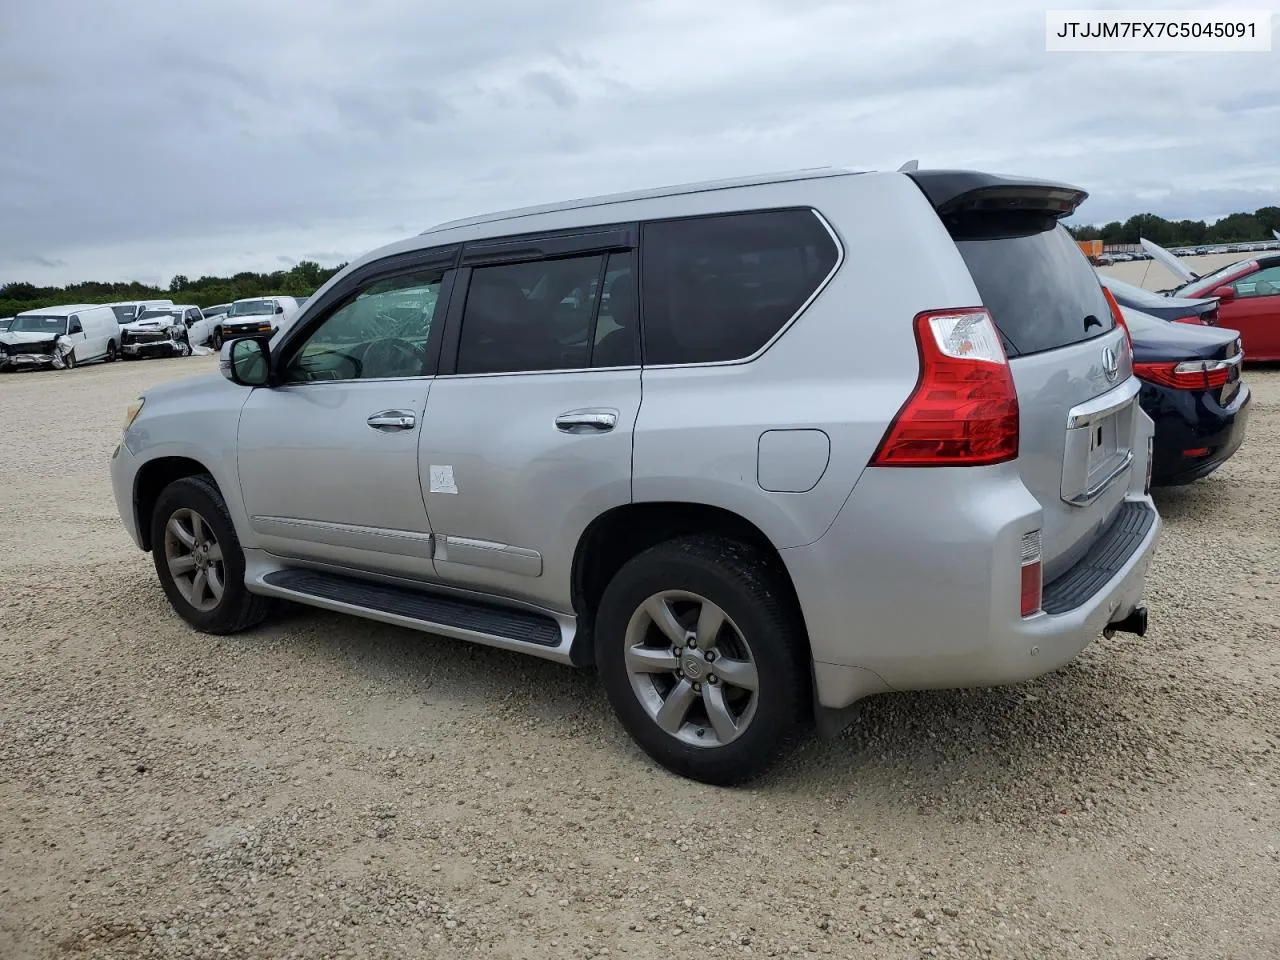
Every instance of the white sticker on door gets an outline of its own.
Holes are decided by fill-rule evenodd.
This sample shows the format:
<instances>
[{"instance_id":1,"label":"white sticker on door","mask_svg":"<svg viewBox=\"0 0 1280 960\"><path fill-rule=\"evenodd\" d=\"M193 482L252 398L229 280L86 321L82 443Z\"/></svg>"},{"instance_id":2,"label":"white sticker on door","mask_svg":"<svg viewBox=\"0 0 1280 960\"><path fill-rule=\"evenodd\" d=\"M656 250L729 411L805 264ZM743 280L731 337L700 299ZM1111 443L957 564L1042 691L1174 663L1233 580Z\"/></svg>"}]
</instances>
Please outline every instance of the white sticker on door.
<instances>
[{"instance_id":1,"label":"white sticker on door","mask_svg":"<svg viewBox=\"0 0 1280 960\"><path fill-rule=\"evenodd\" d=\"M458 490L455 481L452 465L430 465L429 493L457 494Z\"/></svg>"}]
</instances>

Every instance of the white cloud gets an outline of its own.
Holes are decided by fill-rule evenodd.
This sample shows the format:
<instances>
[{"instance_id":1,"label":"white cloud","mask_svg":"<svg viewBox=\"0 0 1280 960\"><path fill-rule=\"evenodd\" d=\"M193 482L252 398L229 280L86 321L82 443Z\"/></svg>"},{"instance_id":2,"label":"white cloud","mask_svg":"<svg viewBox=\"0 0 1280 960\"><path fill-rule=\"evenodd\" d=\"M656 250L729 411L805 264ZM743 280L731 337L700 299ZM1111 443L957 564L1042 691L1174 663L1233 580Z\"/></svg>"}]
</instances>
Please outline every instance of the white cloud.
<instances>
[{"instance_id":1,"label":"white cloud","mask_svg":"<svg viewBox=\"0 0 1280 960\"><path fill-rule=\"evenodd\" d=\"M319 250L342 260L441 220L518 204L702 178L826 164L885 169L917 156L924 166L968 166L1065 179L1091 191L1080 217L1102 221L1150 209L1169 216L1211 217L1280 201L1280 110L1273 54L1144 55L1046 53L1043 8L1007 0L963 8L939 1L855 3L816 0L615 0L475 0L468 4L405 4L396 0L232 0L206 5L143 0L105 5L83 0L14 5L0 40L0 282L157 277L265 269Z\"/></svg>"}]
</instances>

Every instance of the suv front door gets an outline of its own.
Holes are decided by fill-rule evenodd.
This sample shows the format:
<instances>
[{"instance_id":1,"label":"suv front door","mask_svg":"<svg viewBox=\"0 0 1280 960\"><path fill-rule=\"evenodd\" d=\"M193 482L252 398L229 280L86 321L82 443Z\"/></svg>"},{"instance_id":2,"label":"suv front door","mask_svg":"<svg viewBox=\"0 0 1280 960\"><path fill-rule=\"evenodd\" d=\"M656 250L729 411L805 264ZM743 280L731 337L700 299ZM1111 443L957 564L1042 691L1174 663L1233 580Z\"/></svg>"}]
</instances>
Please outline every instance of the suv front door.
<instances>
[{"instance_id":1,"label":"suv front door","mask_svg":"<svg viewBox=\"0 0 1280 960\"><path fill-rule=\"evenodd\" d=\"M478 253L465 248L463 262L474 266L460 271L442 352L441 370L428 399L420 467L426 501L436 534L435 560L438 577L455 585L517 597L564 613L572 612L571 569L576 546L587 525L603 512L631 501L632 436L641 401L633 232L622 231L610 237L558 238L541 246L538 239L519 240L516 256L551 248L561 257L485 264L480 257L503 258L502 243Z\"/></svg>"},{"instance_id":2,"label":"suv front door","mask_svg":"<svg viewBox=\"0 0 1280 960\"><path fill-rule=\"evenodd\" d=\"M418 445L435 361L451 254L356 281L354 289L330 299L278 348L281 385L253 390L241 413L237 449L242 497L261 547L279 556L413 579L432 578L432 535L418 477Z\"/></svg>"}]
</instances>

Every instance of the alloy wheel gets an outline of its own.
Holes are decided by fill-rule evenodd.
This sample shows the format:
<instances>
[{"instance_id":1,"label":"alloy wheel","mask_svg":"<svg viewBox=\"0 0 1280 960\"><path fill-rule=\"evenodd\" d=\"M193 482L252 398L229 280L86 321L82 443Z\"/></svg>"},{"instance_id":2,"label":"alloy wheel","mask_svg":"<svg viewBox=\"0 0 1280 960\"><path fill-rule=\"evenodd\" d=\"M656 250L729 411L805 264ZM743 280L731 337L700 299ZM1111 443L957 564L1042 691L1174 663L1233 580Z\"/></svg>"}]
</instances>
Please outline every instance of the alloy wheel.
<instances>
[{"instance_id":1,"label":"alloy wheel","mask_svg":"<svg viewBox=\"0 0 1280 960\"><path fill-rule=\"evenodd\" d=\"M687 744L704 747L722 746L740 737L754 718L759 696L759 676L747 639L722 609L704 597L686 591L668 590L651 595L632 615L625 636L624 659L633 692L653 722L666 733Z\"/></svg>"},{"instance_id":2,"label":"alloy wheel","mask_svg":"<svg viewBox=\"0 0 1280 960\"><path fill-rule=\"evenodd\" d=\"M189 508L180 508L172 514L165 527L164 548L166 562L176 588L190 605L200 611L213 610L221 601L225 587L225 570L222 549L209 525L199 513Z\"/></svg>"}]
</instances>

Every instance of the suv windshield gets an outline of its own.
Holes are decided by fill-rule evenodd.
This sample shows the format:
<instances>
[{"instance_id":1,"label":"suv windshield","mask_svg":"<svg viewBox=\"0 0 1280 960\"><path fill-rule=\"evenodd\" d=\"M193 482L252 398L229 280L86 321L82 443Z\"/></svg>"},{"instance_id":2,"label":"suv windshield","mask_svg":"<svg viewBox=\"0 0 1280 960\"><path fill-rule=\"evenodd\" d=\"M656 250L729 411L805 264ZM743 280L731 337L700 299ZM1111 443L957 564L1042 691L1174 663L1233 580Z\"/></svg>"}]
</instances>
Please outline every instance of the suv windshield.
<instances>
[{"instance_id":1,"label":"suv windshield","mask_svg":"<svg viewBox=\"0 0 1280 960\"><path fill-rule=\"evenodd\" d=\"M272 300L252 300L233 304L228 312L228 316L246 316L269 315L274 313L275 305Z\"/></svg>"},{"instance_id":2,"label":"suv windshield","mask_svg":"<svg viewBox=\"0 0 1280 960\"><path fill-rule=\"evenodd\" d=\"M999 331L1009 358L1065 347L1111 332L1115 324L1098 277L1069 233L1054 218L1040 214L983 212L948 218L948 227L969 269L983 301Z\"/></svg>"},{"instance_id":3,"label":"suv windshield","mask_svg":"<svg viewBox=\"0 0 1280 960\"><path fill-rule=\"evenodd\" d=\"M67 329L67 317L31 315L15 318L10 328L10 332L33 333L46 333L52 335L58 335L65 334Z\"/></svg>"}]
</instances>

